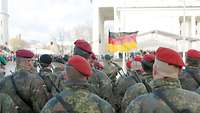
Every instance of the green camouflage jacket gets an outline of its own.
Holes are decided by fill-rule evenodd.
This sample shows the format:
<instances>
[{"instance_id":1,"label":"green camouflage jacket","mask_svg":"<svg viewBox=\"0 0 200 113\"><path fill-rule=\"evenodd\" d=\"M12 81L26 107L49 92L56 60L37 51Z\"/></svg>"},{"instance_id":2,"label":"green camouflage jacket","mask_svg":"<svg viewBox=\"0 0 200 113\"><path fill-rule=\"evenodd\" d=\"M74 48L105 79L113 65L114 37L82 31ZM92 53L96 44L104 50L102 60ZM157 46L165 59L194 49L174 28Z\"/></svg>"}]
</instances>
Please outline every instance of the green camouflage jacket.
<instances>
[{"instance_id":1,"label":"green camouflage jacket","mask_svg":"<svg viewBox=\"0 0 200 113\"><path fill-rule=\"evenodd\" d=\"M48 100L48 93L47 93L45 85L42 79L35 73L31 73L22 69L20 70L19 68L12 76L8 76L3 79L0 83L0 92L6 93L7 94L12 98L16 105L17 105L18 109L17 109L19 113L39 113L39 112L43 107ZM16 89L15 86L13 84L12 79L16 85ZM18 94L17 92L18 90Z\"/></svg>"},{"instance_id":2,"label":"green camouflage jacket","mask_svg":"<svg viewBox=\"0 0 200 113\"><path fill-rule=\"evenodd\" d=\"M14 103L11 97L5 94L1 93L0 94L0 113L17 113L17 111L15 107Z\"/></svg>"},{"instance_id":3,"label":"green camouflage jacket","mask_svg":"<svg viewBox=\"0 0 200 113\"><path fill-rule=\"evenodd\" d=\"M90 92L88 88L89 88L89 84L87 82L83 81L67 81L65 84L64 89L59 95L61 96L63 100L71 105L73 110L77 113L114 113L114 111L111 105L107 102L102 99L96 95ZM48 101L48 102L44 107L41 112L42 113L68 113L64 111L66 110L65 109L58 99L55 97Z\"/></svg>"},{"instance_id":4,"label":"green camouflage jacket","mask_svg":"<svg viewBox=\"0 0 200 113\"><path fill-rule=\"evenodd\" d=\"M153 83L153 93L143 95L138 97L130 103L128 107L127 108L125 113L174 113L170 107L158 96L157 97L156 92L160 91L164 94L166 98L178 111L187 110L189 111L186 113L199 113L200 111L200 95L199 95L196 93L192 92L182 89L180 84L179 80L175 79L169 79L167 80L155 80Z\"/></svg>"},{"instance_id":5,"label":"green camouflage jacket","mask_svg":"<svg viewBox=\"0 0 200 113\"><path fill-rule=\"evenodd\" d=\"M148 93L146 88L144 84L142 83L137 83L129 87L128 88L126 91L126 92L122 100L121 105L121 113L124 113L126 109L130 102L136 98L137 97L144 94ZM151 83L152 79L152 75L150 74L143 74L142 76L142 80L143 78L147 83L148 85L152 87L152 81Z\"/></svg>"},{"instance_id":6,"label":"green camouflage jacket","mask_svg":"<svg viewBox=\"0 0 200 113\"><path fill-rule=\"evenodd\" d=\"M102 98L110 102L111 102L112 94L112 86L111 81L105 73L99 70L93 68L93 74L92 76L88 78L88 81L92 87L94 87L95 90L96 88L96 94Z\"/></svg>"},{"instance_id":7,"label":"green camouflage jacket","mask_svg":"<svg viewBox=\"0 0 200 113\"><path fill-rule=\"evenodd\" d=\"M5 76L5 71L2 69L0 69L0 80L4 78L3 77Z\"/></svg>"},{"instance_id":8,"label":"green camouflage jacket","mask_svg":"<svg viewBox=\"0 0 200 113\"><path fill-rule=\"evenodd\" d=\"M53 74L57 76L56 77L55 84L60 91L62 91L64 86L64 80L65 82L64 77L64 70L58 67L54 68L53 72L54 70Z\"/></svg>"},{"instance_id":9,"label":"green camouflage jacket","mask_svg":"<svg viewBox=\"0 0 200 113\"><path fill-rule=\"evenodd\" d=\"M52 96L57 94L56 89L57 87L55 81L57 80L57 76L53 73L52 72L50 69L46 68L42 68L39 73L40 78L41 77L45 84L48 92L49 94L50 99Z\"/></svg>"},{"instance_id":10,"label":"green camouflage jacket","mask_svg":"<svg viewBox=\"0 0 200 113\"><path fill-rule=\"evenodd\" d=\"M185 70L183 70L183 71L179 77L179 79L181 83L182 88L185 89L192 91L195 91L200 85L200 68L198 67L187 66Z\"/></svg>"}]
</instances>

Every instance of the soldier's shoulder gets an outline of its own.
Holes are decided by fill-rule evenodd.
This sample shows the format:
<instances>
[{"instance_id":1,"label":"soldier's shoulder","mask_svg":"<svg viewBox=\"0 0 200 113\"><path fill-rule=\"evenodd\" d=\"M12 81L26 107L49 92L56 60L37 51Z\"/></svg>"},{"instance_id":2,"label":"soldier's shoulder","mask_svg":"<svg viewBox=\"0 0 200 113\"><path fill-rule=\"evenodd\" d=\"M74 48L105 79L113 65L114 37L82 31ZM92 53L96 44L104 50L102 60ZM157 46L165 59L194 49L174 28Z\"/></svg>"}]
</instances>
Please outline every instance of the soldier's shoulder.
<instances>
[{"instance_id":1,"label":"soldier's shoulder","mask_svg":"<svg viewBox=\"0 0 200 113\"><path fill-rule=\"evenodd\" d=\"M54 109L57 105L59 102L56 97L51 98L47 103L46 103L41 112L42 113L53 113ZM61 105L61 107L62 107L62 106Z\"/></svg>"},{"instance_id":2,"label":"soldier's shoulder","mask_svg":"<svg viewBox=\"0 0 200 113\"><path fill-rule=\"evenodd\" d=\"M199 101L200 103L200 95L198 93L191 91L179 88L177 89L172 93L173 92L171 92L174 96L179 95L185 97L183 98L191 99L192 98L196 100L194 101Z\"/></svg>"},{"instance_id":3,"label":"soldier's shoulder","mask_svg":"<svg viewBox=\"0 0 200 113\"><path fill-rule=\"evenodd\" d=\"M111 107L113 106L105 100L101 98L95 94L91 93L90 96L91 99L95 100L96 104L97 102L98 104L99 105L101 110L104 111L111 113L115 112L113 111L115 110Z\"/></svg>"},{"instance_id":4,"label":"soldier's shoulder","mask_svg":"<svg viewBox=\"0 0 200 113\"><path fill-rule=\"evenodd\" d=\"M138 91L142 92L140 91L146 92L146 88L143 83L137 83L129 87L128 88L126 92L129 93L133 94L131 93L137 93Z\"/></svg>"}]
</instances>

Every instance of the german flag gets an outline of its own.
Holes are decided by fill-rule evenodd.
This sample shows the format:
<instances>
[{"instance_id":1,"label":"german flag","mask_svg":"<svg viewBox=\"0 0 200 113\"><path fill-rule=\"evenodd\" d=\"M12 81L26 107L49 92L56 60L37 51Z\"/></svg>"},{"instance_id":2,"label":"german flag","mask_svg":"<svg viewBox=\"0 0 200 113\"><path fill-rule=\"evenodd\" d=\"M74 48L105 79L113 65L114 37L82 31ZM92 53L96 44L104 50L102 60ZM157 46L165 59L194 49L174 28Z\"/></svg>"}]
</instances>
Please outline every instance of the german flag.
<instances>
[{"instance_id":1,"label":"german flag","mask_svg":"<svg viewBox=\"0 0 200 113\"><path fill-rule=\"evenodd\" d=\"M137 48L137 44L136 39L137 32L109 32L108 44L107 49L108 51L113 53L118 51L119 52L128 52L132 50L133 49Z\"/></svg>"}]
</instances>

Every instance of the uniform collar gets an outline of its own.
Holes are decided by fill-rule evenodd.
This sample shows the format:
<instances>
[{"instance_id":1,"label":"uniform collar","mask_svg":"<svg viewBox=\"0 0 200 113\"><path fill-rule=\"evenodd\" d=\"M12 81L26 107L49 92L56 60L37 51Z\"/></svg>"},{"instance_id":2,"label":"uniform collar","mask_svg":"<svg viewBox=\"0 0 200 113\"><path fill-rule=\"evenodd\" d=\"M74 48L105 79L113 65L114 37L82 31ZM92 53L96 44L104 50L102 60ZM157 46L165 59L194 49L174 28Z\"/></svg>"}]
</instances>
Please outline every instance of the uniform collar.
<instances>
[{"instance_id":1,"label":"uniform collar","mask_svg":"<svg viewBox=\"0 0 200 113\"><path fill-rule=\"evenodd\" d=\"M65 81L65 86L67 87L74 88L87 89L89 88L89 83L87 81L81 80L69 80Z\"/></svg>"},{"instance_id":2,"label":"uniform collar","mask_svg":"<svg viewBox=\"0 0 200 113\"><path fill-rule=\"evenodd\" d=\"M153 89L154 91L162 89L168 89L181 88L181 85L179 80L177 79L173 79L169 78L171 79L159 80L153 80Z\"/></svg>"}]
</instances>

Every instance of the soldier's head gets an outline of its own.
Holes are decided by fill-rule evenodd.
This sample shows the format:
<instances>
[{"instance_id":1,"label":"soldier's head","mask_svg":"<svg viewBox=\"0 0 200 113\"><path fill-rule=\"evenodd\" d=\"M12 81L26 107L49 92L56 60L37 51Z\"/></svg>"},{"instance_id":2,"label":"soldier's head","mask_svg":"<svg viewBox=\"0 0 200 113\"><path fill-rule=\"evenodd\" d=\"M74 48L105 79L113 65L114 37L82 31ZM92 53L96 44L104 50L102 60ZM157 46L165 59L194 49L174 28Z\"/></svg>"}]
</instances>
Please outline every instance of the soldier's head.
<instances>
[{"instance_id":1,"label":"soldier's head","mask_svg":"<svg viewBox=\"0 0 200 113\"><path fill-rule=\"evenodd\" d=\"M143 70L148 73L152 73L153 69L153 65L155 60L155 55L151 54L146 54L145 56L144 54L142 61L141 62Z\"/></svg>"},{"instance_id":2,"label":"soldier's head","mask_svg":"<svg viewBox=\"0 0 200 113\"><path fill-rule=\"evenodd\" d=\"M47 54L42 54L44 55L41 55L39 59L39 64L40 62L41 67L46 68L44 67L49 67L50 66L52 61L52 57L51 56Z\"/></svg>"},{"instance_id":3,"label":"soldier's head","mask_svg":"<svg viewBox=\"0 0 200 113\"><path fill-rule=\"evenodd\" d=\"M200 52L196 50L192 49L191 49L187 51L186 58L187 65L190 66L199 67L200 65Z\"/></svg>"},{"instance_id":4,"label":"soldier's head","mask_svg":"<svg viewBox=\"0 0 200 113\"><path fill-rule=\"evenodd\" d=\"M34 53L28 50L24 49L19 49L21 50L17 50L16 53L16 69L21 69L30 70L34 69L33 64L33 59L32 59L34 55Z\"/></svg>"},{"instance_id":5,"label":"soldier's head","mask_svg":"<svg viewBox=\"0 0 200 113\"><path fill-rule=\"evenodd\" d=\"M154 65L153 66L153 78L154 80L158 79L173 78L178 78L178 76L181 70L184 65L184 63L181 57L177 52L173 50L168 48L160 47L156 52Z\"/></svg>"},{"instance_id":6,"label":"soldier's head","mask_svg":"<svg viewBox=\"0 0 200 113\"><path fill-rule=\"evenodd\" d=\"M74 42L75 47L74 48L74 55L79 55L85 58L85 59L89 59L90 56L92 52L92 49L89 43L84 40L79 40L81 39L77 40Z\"/></svg>"},{"instance_id":7,"label":"soldier's head","mask_svg":"<svg viewBox=\"0 0 200 113\"><path fill-rule=\"evenodd\" d=\"M54 67L54 71L64 71L64 66L66 61L61 57L54 57L53 60L52 64L53 64L55 68Z\"/></svg>"},{"instance_id":8,"label":"soldier's head","mask_svg":"<svg viewBox=\"0 0 200 113\"><path fill-rule=\"evenodd\" d=\"M78 55L73 55L75 56L72 56L69 60L67 65L66 66L65 78L68 80L85 80L92 75L92 70L90 65L86 59L85 58Z\"/></svg>"},{"instance_id":9,"label":"soldier's head","mask_svg":"<svg viewBox=\"0 0 200 113\"><path fill-rule=\"evenodd\" d=\"M107 53L104 57L105 60L107 61L111 61L112 60L112 56L111 56L108 54Z\"/></svg>"},{"instance_id":10,"label":"soldier's head","mask_svg":"<svg viewBox=\"0 0 200 113\"><path fill-rule=\"evenodd\" d=\"M97 59L96 55L92 52L91 56L90 54L89 62L91 66L94 66L94 64L97 60Z\"/></svg>"},{"instance_id":11,"label":"soldier's head","mask_svg":"<svg viewBox=\"0 0 200 113\"><path fill-rule=\"evenodd\" d=\"M66 63L69 59L69 55L65 54L63 58L63 59Z\"/></svg>"}]
</instances>

